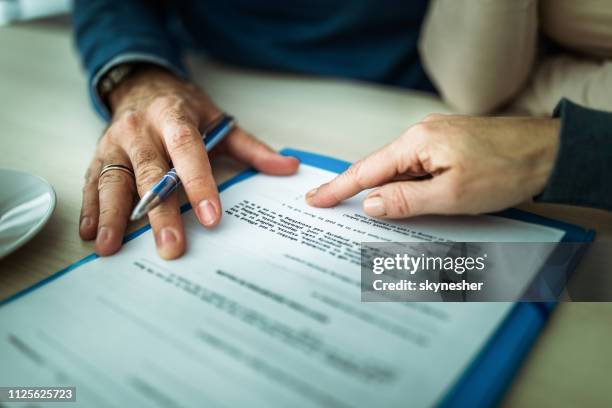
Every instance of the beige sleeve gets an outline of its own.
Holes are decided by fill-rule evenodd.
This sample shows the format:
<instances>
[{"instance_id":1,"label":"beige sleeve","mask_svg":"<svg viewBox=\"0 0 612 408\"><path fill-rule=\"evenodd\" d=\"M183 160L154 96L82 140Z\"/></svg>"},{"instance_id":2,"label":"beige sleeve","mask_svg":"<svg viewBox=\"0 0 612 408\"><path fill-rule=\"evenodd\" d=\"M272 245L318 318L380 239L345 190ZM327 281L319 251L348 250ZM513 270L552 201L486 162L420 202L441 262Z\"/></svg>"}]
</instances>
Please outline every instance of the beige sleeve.
<instances>
[{"instance_id":1,"label":"beige sleeve","mask_svg":"<svg viewBox=\"0 0 612 408\"><path fill-rule=\"evenodd\" d=\"M508 102L525 84L535 59L537 42L537 0L483 0L478 2L471 0L432 0L421 33L419 44L419 50L426 71L446 102L462 113L477 114L488 113Z\"/></svg>"},{"instance_id":2,"label":"beige sleeve","mask_svg":"<svg viewBox=\"0 0 612 408\"><path fill-rule=\"evenodd\" d=\"M612 60L597 60L581 57L566 55L558 55L544 58L539 64L530 82L517 98L510 108L511 111L536 115L550 115L557 104L563 97L567 98L580 105L604 111L612 111Z\"/></svg>"}]
</instances>

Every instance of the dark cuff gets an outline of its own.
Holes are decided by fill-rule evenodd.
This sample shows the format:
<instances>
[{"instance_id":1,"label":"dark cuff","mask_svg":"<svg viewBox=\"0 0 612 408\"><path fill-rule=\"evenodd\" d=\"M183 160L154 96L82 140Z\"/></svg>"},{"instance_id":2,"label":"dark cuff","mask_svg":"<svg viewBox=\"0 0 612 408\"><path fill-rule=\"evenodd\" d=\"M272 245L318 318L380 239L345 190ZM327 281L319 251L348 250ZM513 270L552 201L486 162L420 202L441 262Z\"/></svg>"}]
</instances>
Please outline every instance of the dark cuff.
<instances>
[{"instance_id":1,"label":"dark cuff","mask_svg":"<svg viewBox=\"0 0 612 408\"><path fill-rule=\"evenodd\" d=\"M553 116L561 118L559 149L551 175L542 193L536 197L535 201L567 204L612 209L612 190L609 185L612 174L612 114L583 107L576 104L566 99L562 99L555 109Z\"/></svg>"}]
</instances>

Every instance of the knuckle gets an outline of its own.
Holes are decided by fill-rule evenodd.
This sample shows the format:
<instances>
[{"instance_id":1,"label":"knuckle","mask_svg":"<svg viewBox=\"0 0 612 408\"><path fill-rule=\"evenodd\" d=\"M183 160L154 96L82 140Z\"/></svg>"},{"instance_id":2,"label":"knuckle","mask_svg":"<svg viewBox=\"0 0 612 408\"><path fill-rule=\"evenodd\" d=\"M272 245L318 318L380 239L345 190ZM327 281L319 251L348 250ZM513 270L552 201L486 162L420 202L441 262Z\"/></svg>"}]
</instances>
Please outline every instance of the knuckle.
<instances>
[{"instance_id":1,"label":"knuckle","mask_svg":"<svg viewBox=\"0 0 612 408\"><path fill-rule=\"evenodd\" d=\"M155 98L151 105L152 108L156 110L164 111L172 107L176 107L176 106L181 104L183 100L180 96L174 93L166 93L168 94L161 95Z\"/></svg>"},{"instance_id":2,"label":"knuckle","mask_svg":"<svg viewBox=\"0 0 612 408\"><path fill-rule=\"evenodd\" d=\"M118 120L118 124L120 128L126 131L135 131L141 127L142 121L141 115L136 111L128 111L122 115ZM112 132L112 127L111 130Z\"/></svg>"},{"instance_id":3,"label":"knuckle","mask_svg":"<svg viewBox=\"0 0 612 408\"><path fill-rule=\"evenodd\" d=\"M149 146L144 146L146 147L141 147L137 148L134 154L132 159L134 166L136 169L150 165L153 162L157 160L159 156L157 152L153 147Z\"/></svg>"},{"instance_id":4,"label":"knuckle","mask_svg":"<svg viewBox=\"0 0 612 408\"><path fill-rule=\"evenodd\" d=\"M120 139L121 139L127 135L138 133L142 125L141 115L135 111L129 111L122 114L112 122L110 126L106 130L101 140L100 147L103 148L103 144L110 142L118 145Z\"/></svg>"},{"instance_id":5,"label":"knuckle","mask_svg":"<svg viewBox=\"0 0 612 408\"><path fill-rule=\"evenodd\" d=\"M409 152L418 146L423 144L422 142L428 138L414 131L413 127L411 127L390 144L389 149L390 155L396 158L400 158L405 156Z\"/></svg>"},{"instance_id":6,"label":"knuckle","mask_svg":"<svg viewBox=\"0 0 612 408\"><path fill-rule=\"evenodd\" d=\"M431 142L431 141L435 134L436 125L432 122L420 122L413 125L406 130L397 140L397 148L404 149L408 146L414 146L423 144Z\"/></svg>"},{"instance_id":7,"label":"knuckle","mask_svg":"<svg viewBox=\"0 0 612 408\"><path fill-rule=\"evenodd\" d=\"M191 177L187 177L185 181L183 181L184 186L187 191L196 190L198 190L210 182L210 177L208 177L204 175L196 175Z\"/></svg>"},{"instance_id":8,"label":"knuckle","mask_svg":"<svg viewBox=\"0 0 612 408\"><path fill-rule=\"evenodd\" d=\"M102 190L106 188L109 188L118 184L125 183L129 181L128 176L122 172L114 171L110 171L105 173L100 177L99 182L99 190Z\"/></svg>"},{"instance_id":9,"label":"knuckle","mask_svg":"<svg viewBox=\"0 0 612 408\"><path fill-rule=\"evenodd\" d=\"M96 214L88 214L95 211L97 212L98 204L98 197L96 196L94 197L85 197L82 201L81 214L81 218L85 217L87 215L98 215Z\"/></svg>"},{"instance_id":10,"label":"knuckle","mask_svg":"<svg viewBox=\"0 0 612 408\"><path fill-rule=\"evenodd\" d=\"M436 129L436 125L432 122L419 122L411 127L410 131L413 134L417 137L426 137L429 135L433 134L435 129Z\"/></svg>"},{"instance_id":11,"label":"knuckle","mask_svg":"<svg viewBox=\"0 0 612 408\"><path fill-rule=\"evenodd\" d=\"M145 189L152 185L156 183L162 178L165 173L164 169L160 166L152 165L147 165L145 166L141 166L138 171L136 176L137 180L137 185L140 190Z\"/></svg>"},{"instance_id":12,"label":"knuckle","mask_svg":"<svg viewBox=\"0 0 612 408\"><path fill-rule=\"evenodd\" d=\"M390 196L391 204L393 208L398 214L403 215L408 215L410 211L409 201L403 189L397 186L392 189Z\"/></svg>"},{"instance_id":13,"label":"knuckle","mask_svg":"<svg viewBox=\"0 0 612 408\"><path fill-rule=\"evenodd\" d=\"M167 110L166 114L166 118L172 123L178 123L176 124L184 123L188 123L192 121L193 117L189 113L185 101L175 103L173 107Z\"/></svg>"},{"instance_id":14,"label":"knuckle","mask_svg":"<svg viewBox=\"0 0 612 408\"><path fill-rule=\"evenodd\" d=\"M100 216L101 218L114 219L122 214L118 207L112 206L107 206L100 209Z\"/></svg>"},{"instance_id":15,"label":"knuckle","mask_svg":"<svg viewBox=\"0 0 612 408\"><path fill-rule=\"evenodd\" d=\"M174 93L169 93L156 97L155 99L148 108L149 114L156 118L163 118L171 122L175 122L183 120L191 120L192 118L190 115L191 110L189 108L190 105L188 101L184 96Z\"/></svg>"},{"instance_id":16,"label":"knuckle","mask_svg":"<svg viewBox=\"0 0 612 408\"><path fill-rule=\"evenodd\" d=\"M177 207L172 206L168 205L160 205L153 209L151 216L152 215L156 217L175 217L179 215L180 213L179 208Z\"/></svg>"},{"instance_id":17,"label":"knuckle","mask_svg":"<svg viewBox=\"0 0 612 408\"><path fill-rule=\"evenodd\" d=\"M366 182L366 176L364 170L363 160L359 160L349 167L345 173L346 179L357 185L361 189L365 188Z\"/></svg>"},{"instance_id":18,"label":"knuckle","mask_svg":"<svg viewBox=\"0 0 612 408\"><path fill-rule=\"evenodd\" d=\"M141 123L141 118L140 114L136 111L130 111L128 112L127 112L123 115L122 120L125 126L133 128L138 128Z\"/></svg>"},{"instance_id":19,"label":"knuckle","mask_svg":"<svg viewBox=\"0 0 612 408\"><path fill-rule=\"evenodd\" d=\"M419 169L423 170L424 172L429 173L435 169L434 163L434 159L432 156L431 150L423 145L419 145L415 150L416 157L418 158L419 164Z\"/></svg>"},{"instance_id":20,"label":"knuckle","mask_svg":"<svg viewBox=\"0 0 612 408\"><path fill-rule=\"evenodd\" d=\"M169 150L178 151L187 149L192 146L195 140L194 135L192 131L189 127L185 126L178 126L169 133L166 140L167 145Z\"/></svg>"},{"instance_id":21,"label":"knuckle","mask_svg":"<svg viewBox=\"0 0 612 408\"><path fill-rule=\"evenodd\" d=\"M110 124L105 130L99 140L98 148L103 150L107 141L115 141L117 138L116 124Z\"/></svg>"}]
</instances>

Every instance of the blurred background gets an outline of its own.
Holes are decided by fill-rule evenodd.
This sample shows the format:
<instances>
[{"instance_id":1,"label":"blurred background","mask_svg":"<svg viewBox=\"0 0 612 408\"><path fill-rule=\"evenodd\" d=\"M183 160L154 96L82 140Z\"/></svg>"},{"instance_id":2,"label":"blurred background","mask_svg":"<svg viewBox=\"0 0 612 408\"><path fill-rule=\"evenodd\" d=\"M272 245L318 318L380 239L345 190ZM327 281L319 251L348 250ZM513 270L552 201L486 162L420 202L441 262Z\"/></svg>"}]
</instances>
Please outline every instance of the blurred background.
<instances>
[{"instance_id":1,"label":"blurred background","mask_svg":"<svg viewBox=\"0 0 612 408\"><path fill-rule=\"evenodd\" d=\"M24 20L53 16L60 16L68 13L71 5L71 0L0 0L0 25L6 25L13 21Z\"/></svg>"}]
</instances>

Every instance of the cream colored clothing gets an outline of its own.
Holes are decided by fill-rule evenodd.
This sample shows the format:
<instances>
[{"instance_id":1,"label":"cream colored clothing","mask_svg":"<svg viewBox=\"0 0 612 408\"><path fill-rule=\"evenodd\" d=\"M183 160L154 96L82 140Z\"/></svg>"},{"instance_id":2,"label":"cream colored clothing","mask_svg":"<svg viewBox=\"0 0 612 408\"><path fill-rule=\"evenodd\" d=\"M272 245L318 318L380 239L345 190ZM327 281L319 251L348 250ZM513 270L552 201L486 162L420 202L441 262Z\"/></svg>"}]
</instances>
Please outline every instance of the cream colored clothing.
<instances>
[{"instance_id":1,"label":"cream colored clothing","mask_svg":"<svg viewBox=\"0 0 612 408\"><path fill-rule=\"evenodd\" d=\"M471 114L486 114L502 107L534 115L549 115L562 96L582 105L612 112L612 0L432 0L422 31L419 47L425 68L444 99L458 111ZM538 39L540 31L564 48L562 54L544 55L536 58Z\"/></svg>"}]
</instances>

